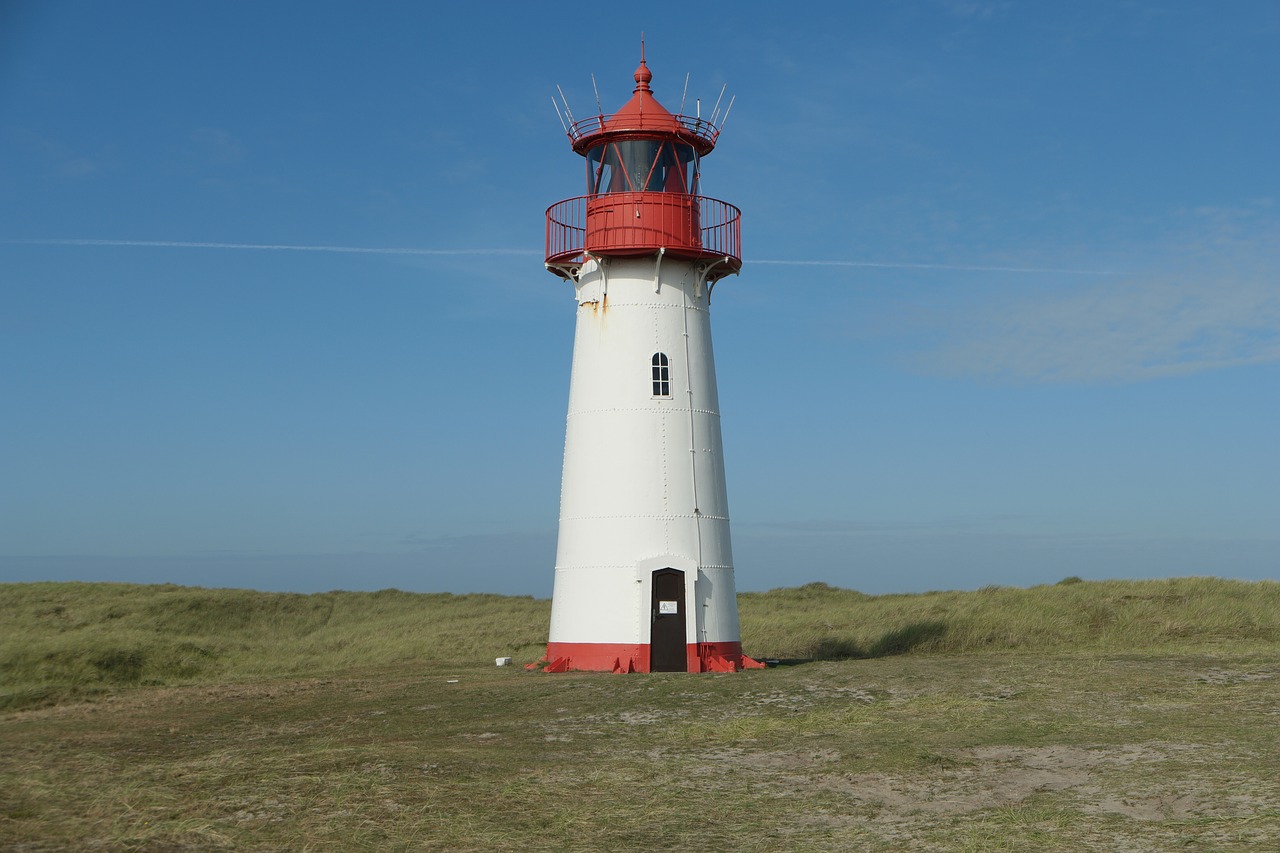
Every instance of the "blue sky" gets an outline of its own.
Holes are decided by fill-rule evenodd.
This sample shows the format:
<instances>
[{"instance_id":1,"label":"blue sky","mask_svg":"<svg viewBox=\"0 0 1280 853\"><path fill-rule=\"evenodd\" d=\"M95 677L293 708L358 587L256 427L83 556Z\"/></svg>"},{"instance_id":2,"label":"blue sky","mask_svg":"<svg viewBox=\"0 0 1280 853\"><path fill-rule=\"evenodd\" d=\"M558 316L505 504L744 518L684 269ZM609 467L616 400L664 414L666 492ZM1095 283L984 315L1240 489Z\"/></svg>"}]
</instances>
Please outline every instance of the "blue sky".
<instances>
[{"instance_id":1,"label":"blue sky","mask_svg":"<svg viewBox=\"0 0 1280 853\"><path fill-rule=\"evenodd\" d=\"M821 581L874 593L1050 583L1065 577L1280 576L1280 41L1280 3L957 2L733 4L555 7L542 4L15 2L0 8L0 580L118 580L310 591L335 588L550 594L574 309L569 286L542 269L543 210L582 191L583 170L551 108L558 83L579 118L595 112L594 73L606 112L628 99L643 29L656 96L676 111L685 82L706 114L725 84L736 100L716 152L704 163L702 191L743 209L744 271L717 286L713 310L738 583L746 591Z\"/></svg>"}]
</instances>

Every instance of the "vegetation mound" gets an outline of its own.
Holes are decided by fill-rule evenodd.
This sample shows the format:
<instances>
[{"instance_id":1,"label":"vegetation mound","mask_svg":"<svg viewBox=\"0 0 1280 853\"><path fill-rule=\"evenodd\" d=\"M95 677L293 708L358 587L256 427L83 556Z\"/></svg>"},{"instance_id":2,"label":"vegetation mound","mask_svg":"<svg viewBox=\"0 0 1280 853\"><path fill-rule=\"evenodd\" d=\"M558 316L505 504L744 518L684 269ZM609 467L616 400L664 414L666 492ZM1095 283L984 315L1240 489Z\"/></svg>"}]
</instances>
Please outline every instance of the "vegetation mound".
<instances>
[{"instance_id":1,"label":"vegetation mound","mask_svg":"<svg viewBox=\"0 0 1280 853\"><path fill-rule=\"evenodd\" d=\"M360 669L462 666L510 654L518 662L538 660L544 649L550 604L530 597L338 591L306 595L160 585L33 583L0 585L0 709L46 704L126 686L166 685L272 677L330 675ZM976 591L872 596L819 583L739 596L744 651L756 658L797 659L874 658L906 654L999 651L1094 651L1113 654L1142 650L1247 653L1280 644L1280 583L1188 578L1154 581L1083 582L1073 578L1056 585L1030 588L992 587Z\"/></svg>"},{"instance_id":2,"label":"vegetation mound","mask_svg":"<svg viewBox=\"0 0 1280 853\"><path fill-rule=\"evenodd\" d=\"M1273 582L1245 582L1208 578L1179 578L1164 580L1086 582L1072 576L1054 585L1027 588L988 587L975 591L871 596L818 583L739 596L743 637L752 655L762 652L779 657L831 659L870 658L909 653L959 653L1018 650L1034 652L1085 651L1114 654L1131 651L1246 652L1280 643L1280 584Z\"/></svg>"},{"instance_id":3,"label":"vegetation mound","mask_svg":"<svg viewBox=\"0 0 1280 853\"><path fill-rule=\"evenodd\" d=\"M393 589L374 592L327 592L308 595L161 585L89 583L0 584L0 708L52 702L120 686L157 685L298 675L322 675L362 668L419 666L427 662L450 665L508 653L536 659L545 645L548 604L529 597L408 593Z\"/></svg>"}]
</instances>

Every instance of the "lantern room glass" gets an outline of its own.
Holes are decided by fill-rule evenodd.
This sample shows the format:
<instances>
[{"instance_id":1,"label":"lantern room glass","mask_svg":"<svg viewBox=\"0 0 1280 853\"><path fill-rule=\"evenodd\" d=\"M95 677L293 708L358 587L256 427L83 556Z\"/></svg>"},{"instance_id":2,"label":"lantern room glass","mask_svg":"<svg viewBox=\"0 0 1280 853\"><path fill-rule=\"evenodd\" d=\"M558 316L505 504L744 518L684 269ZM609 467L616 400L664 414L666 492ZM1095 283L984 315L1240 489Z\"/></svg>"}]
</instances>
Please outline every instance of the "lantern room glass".
<instances>
[{"instance_id":1,"label":"lantern room glass","mask_svg":"<svg viewBox=\"0 0 1280 853\"><path fill-rule=\"evenodd\" d=\"M698 178L698 157L694 147L667 140L632 139L607 142L587 151L587 172L588 194L592 196L618 192L664 192L696 195Z\"/></svg>"}]
</instances>

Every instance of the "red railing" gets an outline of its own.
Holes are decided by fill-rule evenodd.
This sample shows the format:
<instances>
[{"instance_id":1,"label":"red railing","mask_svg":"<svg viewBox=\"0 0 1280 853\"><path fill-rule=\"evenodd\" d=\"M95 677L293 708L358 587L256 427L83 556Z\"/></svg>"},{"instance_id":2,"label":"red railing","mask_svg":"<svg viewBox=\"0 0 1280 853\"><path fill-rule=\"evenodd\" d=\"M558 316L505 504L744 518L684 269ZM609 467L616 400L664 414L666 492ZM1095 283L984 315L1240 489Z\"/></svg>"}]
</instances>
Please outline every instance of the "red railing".
<instances>
[{"instance_id":1,"label":"red railing","mask_svg":"<svg viewBox=\"0 0 1280 853\"><path fill-rule=\"evenodd\" d=\"M586 224L586 195L557 202L546 211L546 258L548 264L560 264L581 263L585 244Z\"/></svg>"},{"instance_id":2,"label":"red railing","mask_svg":"<svg viewBox=\"0 0 1280 853\"><path fill-rule=\"evenodd\" d=\"M718 199L661 192L637 192L582 196L561 201L550 207L546 214L546 257L548 265L559 266L581 264L587 254L626 256L646 255L663 248L671 256L698 259L729 258L723 273L736 272L741 266L741 236L740 211L734 206Z\"/></svg>"},{"instance_id":3,"label":"red railing","mask_svg":"<svg viewBox=\"0 0 1280 853\"><path fill-rule=\"evenodd\" d=\"M714 146L721 130L708 120L692 116L678 115L673 117L688 141L695 143L696 148L709 150ZM574 122L568 128L568 135L575 148L581 140L603 133L615 123L615 114L594 116ZM635 130L643 130L643 128L620 127L618 131ZM625 124L634 120L634 116L620 123Z\"/></svg>"}]
</instances>

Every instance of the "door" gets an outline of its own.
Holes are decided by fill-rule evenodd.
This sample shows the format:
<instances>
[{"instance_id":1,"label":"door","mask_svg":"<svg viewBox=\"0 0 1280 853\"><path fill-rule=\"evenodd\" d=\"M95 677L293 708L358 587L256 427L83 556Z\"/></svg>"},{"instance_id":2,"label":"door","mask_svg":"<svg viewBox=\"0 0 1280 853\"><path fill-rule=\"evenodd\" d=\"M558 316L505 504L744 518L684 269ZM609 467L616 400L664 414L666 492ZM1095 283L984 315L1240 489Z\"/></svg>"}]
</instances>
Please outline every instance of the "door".
<instances>
[{"instance_id":1,"label":"door","mask_svg":"<svg viewBox=\"0 0 1280 853\"><path fill-rule=\"evenodd\" d=\"M686 642L685 589L684 572L671 568L664 568L653 572L652 585L650 652L650 672L683 672L687 671Z\"/></svg>"}]
</instances>

